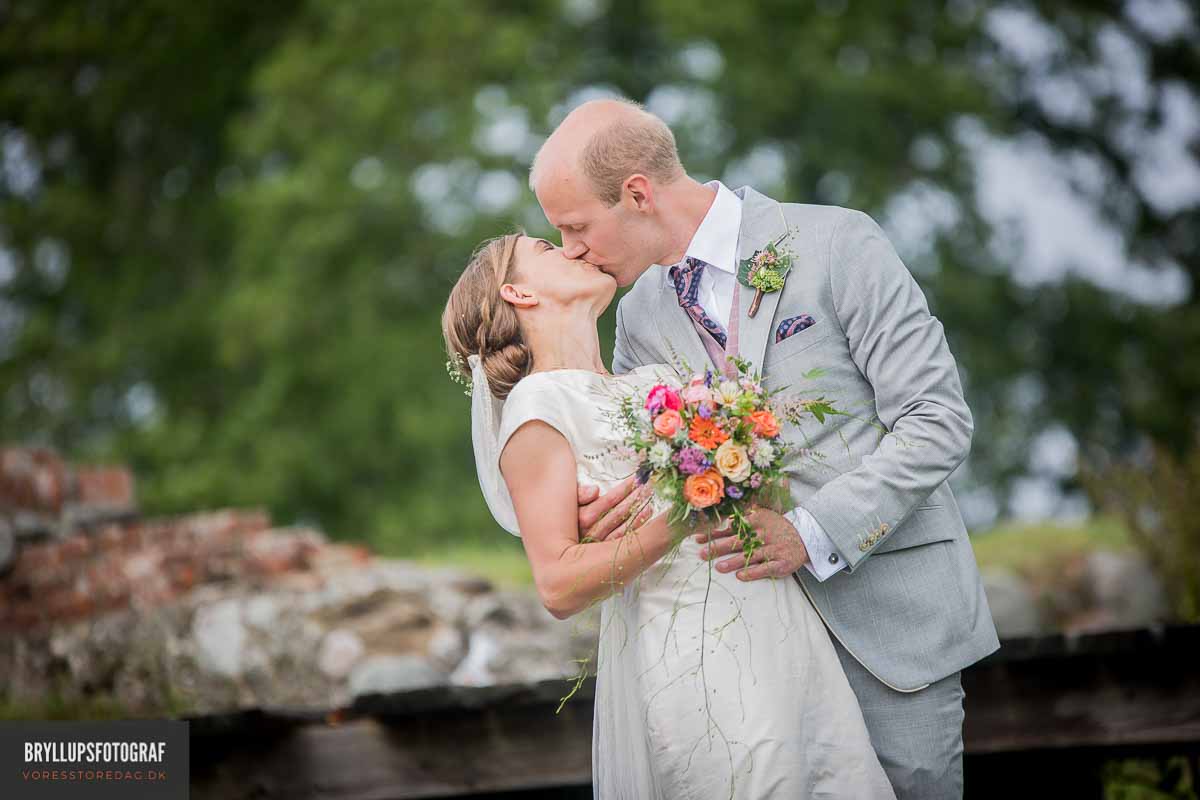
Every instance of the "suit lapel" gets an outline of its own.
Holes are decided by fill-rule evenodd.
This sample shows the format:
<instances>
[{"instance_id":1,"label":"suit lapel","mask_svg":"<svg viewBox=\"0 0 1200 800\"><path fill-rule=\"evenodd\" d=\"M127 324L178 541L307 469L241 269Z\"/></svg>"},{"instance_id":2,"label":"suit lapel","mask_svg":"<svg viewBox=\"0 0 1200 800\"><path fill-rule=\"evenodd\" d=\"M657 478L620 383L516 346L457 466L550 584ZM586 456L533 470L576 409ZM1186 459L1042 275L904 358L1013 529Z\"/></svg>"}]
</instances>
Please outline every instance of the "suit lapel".
<instances>
[{"instance_id":1,"label":"suit lapel","mask_svg":"<svg viewBox=\"0 0 1200 800\"><path fill-rule=\"evenodd\" d=\"M742 222L738 240L736 269L745 260L770 243L776 242L788 232L780 204L748 187L744 187L736 192L743 200ZM782 291L765 293L755 317L750 318L747 313L756 293L752 287L739 286L739 355L752 363L753 367L761 372L765 350L774 328L774 317Z\"/></svg>"},{"instance_id":2,"label":"suit lapel","mask_svg":"<svg viewBox=\"0 0 1200 800\"><path fill-rule=\"evenodd\" d=\"M674 354L685 359L691 371L702 371L712 364L705 347L701 341L691 318L679 304L678 296L668 282L665 268L659 268L658 278L660 289L659 299L656 305L663 312L653 315L662 339L665 343L664 351L669 358L673 349Z\"/></svg>"}]
</instances>

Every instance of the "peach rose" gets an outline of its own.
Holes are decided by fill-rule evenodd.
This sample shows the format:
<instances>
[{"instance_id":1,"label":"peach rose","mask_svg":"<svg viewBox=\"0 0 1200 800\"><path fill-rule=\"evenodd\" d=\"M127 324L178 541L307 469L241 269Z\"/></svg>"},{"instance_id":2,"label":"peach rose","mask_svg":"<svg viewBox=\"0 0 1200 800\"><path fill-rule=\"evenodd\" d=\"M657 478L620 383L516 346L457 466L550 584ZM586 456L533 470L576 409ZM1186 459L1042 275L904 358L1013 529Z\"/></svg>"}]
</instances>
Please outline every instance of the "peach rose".
<instances>
[{"instance_id":1,"label":"peach rose","mask_svg":"<svg viewBox=\"0 0 1200 800\"><path fill-rule=\"evenodd\" d=\"M716 451L714 459L714 464L717 470L726 478L734 482L739 482L745 480L751 472L751 462L746 448L732 440L728 440L720 445Z\"/></svg>"},{"instance_id":2,"label":"peach rose","mask_svg":"<svg viewBox=\"0 0 1200 800\"><path fill-rule=\"evenodd\" d=\"M758 410L747 415L749 420L754 424L754 434L764 438L774 438L778 436L780 432L778 421L770 411L766 410Z\"/></svg>"},{"instance_id":3,"label":"peach rose","mask_svg":"<svg viewBox=\"0 0 1200 800\"><path fill-rule=\"evenodd\" d=\"M685 482L683 491L685 499L695 508L706 508L720 503L724 494L724 480L718 471L710 468L701 474L688 477Z\"/></svg>"},{"instance_id":4,"label":"peach rose","mask_svg":"<svg viewBox=\"0 0 1200 800\"><path fill-rule=\"evenodd\" d=\"M678 411L669 409L659 414L653 421L653 427L656 434L665 438L673 438L682 426L682 418Z\"/></svg>"}]
</instances>

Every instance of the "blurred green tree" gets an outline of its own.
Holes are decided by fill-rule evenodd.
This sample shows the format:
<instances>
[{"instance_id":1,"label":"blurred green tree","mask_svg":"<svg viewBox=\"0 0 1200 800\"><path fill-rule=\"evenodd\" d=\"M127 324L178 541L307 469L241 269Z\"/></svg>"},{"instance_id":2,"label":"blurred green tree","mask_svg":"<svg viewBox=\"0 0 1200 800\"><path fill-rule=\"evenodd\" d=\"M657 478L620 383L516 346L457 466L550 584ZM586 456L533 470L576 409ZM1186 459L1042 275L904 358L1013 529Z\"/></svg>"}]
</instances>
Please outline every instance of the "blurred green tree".
<instances>
[{"instance_id":1,"label":"blurred green tree","mask_svg":"<svg viewBox=\"0 0 1200 800\"><path fill-rule=\"evenodd\" d=\"M131 461L138 471L144 505L158 512L221 504L266 504L281 521L312 521L337 536L366 538L392 553L496 536L474 482L465 397L444 377L438 319L445 296L476 242L519 225L549 234L524 179L536 145L573 103L616 92L646 102L672 124L693 175L753 185L781 199L848 205L888 219L904 208L937 223L925 245L905 254L952 339L978 421L970 481L999 493L1028 467L1027 444L1046 424L1061 423L1081 440L1118 451L1143 433L1174 442L1196 419L1196 207L1157 208L1138 176L1137 153L1109 142L1122 122L1155 127L1174 85L1195 96L1196 41L1149 36L1120 14L1085 2L1008 6L1064 36L1051 67L1084 81L1108 30L1122 30L1147 57L1154 101L1134 109L1101 95L1089 125L1049 112L1035 90L1044 75L997 44L988 27L991 11L973 4L758 0L713 8L674 0L310 2L248 7L219 3L185 9L160 1L28 3L0 9L0 130L5 156L0 191L0 435L46 441L74 454ZM1187 300L1170 307L1149 306L1077 279L1035 288L1016 283L975 203L977 172L961 132L972 127L1002 135L1036 134L1066 155L1077 151L1103 165L1102 205L1134 255L1192 276Z\"/></svg>"}]
</instances>

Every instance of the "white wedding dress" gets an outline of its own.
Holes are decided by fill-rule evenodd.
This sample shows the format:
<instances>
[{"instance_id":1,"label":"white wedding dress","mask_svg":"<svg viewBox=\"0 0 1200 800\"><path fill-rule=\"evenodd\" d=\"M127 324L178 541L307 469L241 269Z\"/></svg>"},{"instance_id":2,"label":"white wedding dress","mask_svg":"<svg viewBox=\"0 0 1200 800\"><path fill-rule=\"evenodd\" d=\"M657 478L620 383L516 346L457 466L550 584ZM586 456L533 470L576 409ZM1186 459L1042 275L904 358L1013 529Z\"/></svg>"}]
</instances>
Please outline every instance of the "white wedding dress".
<instances>
[{"instance_id":1,"label":"white wedding dress","mask_svg":"<svg viewBox=\"0 0 1200 800\"><path fill-rule=\"evenodd\" d=\"M601 800L719 800L723 798L841 798L859 800L896 797L870 743L862 714L823 623L793 578L744 582L699 558L700 544L688 536L678 548L601 604L592 758L594 795ZM622 395L649 390L666 368L650 366L614 378L578 369L536 373L518 383L503 406L498 442L500 448L525 421L543 420L563 433L576 455L578 483L606 489L632 473L636 462L621 442L611 417Z\"/></svg>"}]
</instances>

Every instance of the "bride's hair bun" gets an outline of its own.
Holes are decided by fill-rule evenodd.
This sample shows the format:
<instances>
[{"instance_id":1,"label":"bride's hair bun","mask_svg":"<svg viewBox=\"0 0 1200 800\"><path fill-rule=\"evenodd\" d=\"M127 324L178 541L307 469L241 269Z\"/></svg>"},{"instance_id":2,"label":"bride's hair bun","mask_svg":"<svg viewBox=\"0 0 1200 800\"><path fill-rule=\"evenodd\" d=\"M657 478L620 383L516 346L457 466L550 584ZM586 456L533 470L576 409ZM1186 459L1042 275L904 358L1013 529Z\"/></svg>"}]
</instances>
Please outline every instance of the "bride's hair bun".
<instances>
[{"instance_id":1,"label":"bride's hair bun","mask_svg":"<svg viewBox=\"0 0 1200 800\"><path fill-rule=\"evenodd\" d=\"M499 399L505 399L516 383L529 374L532 368L532 353L524 340L516 310L500 296L500 287L514 278L516 245L522 233L501 236L484 242L478 247L452 290L442 317L442 330L448 355L459 371L469 378L468 356L475 354L481 358L492 394Z\"/></svg>"}]
</instances>

